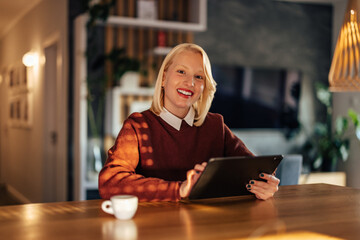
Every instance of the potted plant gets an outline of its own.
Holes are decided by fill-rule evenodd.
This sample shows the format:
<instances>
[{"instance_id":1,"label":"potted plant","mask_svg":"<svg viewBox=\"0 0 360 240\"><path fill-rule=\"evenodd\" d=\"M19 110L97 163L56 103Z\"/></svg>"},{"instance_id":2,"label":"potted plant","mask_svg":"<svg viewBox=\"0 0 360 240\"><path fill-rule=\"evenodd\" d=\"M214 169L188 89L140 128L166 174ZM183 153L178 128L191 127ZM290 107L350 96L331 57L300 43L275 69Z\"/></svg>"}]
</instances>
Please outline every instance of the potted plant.
<instances>
[{"instance_id":1,"label":"potted plant","mask_svg":"<svg viewBox=\"0 0 360 240\"><path fill-rule=\"evenodd\" d=\"M130 83L131 86L136 86L136 87L140 86L140 81L139 83L140 77L139 78L140 70L140 61L136 59L132 58L126 56L126 49L124 48L113 48L111 52L110 53L106 55L106 59L110 61L113 71L112 86L120 85L124 84L124 80L122 79L124 75L130 72L134 74L135 72L135 77L129 80L135 81L133 82L135 83Z\"/></svg>"},{"instance_id":2,"label":"potted plant","mask_svg":"<svg viewBox=\"0 0 360 240\"><path fill-rule=\"evenodd\" d=\"M83 0L84 8L89 14L89 19L87 23L87 27L89 28L94 26L96 22L96 21L101 20L99 21L105 22L110 14L110 10L116 5L116 0Z\"/></svg>"},{"instance_id":3,"label":"potted plant","mask_svg":"<svg viewBox=\"0 0 360 240\"><path fill-rule=\"evenodd\" d=\"M350 143L349 136L350 138L349 123L352 122L354 127L353 129L358 139L360 140L360 133L359 114L353 110L349 108L347 116L339 116L335 119L334 126L332 119L333 110L332 107L332 95L326 86L317 83L316 88L316 94L317 98L326 108L326 120L323 122L317 122L313 132L303 147L303 151L304 157L308 158L312 164L311 168L314 170L329 171L335 171L339 160L345 161L348 159Z\"/></svg>"}]
</instances>

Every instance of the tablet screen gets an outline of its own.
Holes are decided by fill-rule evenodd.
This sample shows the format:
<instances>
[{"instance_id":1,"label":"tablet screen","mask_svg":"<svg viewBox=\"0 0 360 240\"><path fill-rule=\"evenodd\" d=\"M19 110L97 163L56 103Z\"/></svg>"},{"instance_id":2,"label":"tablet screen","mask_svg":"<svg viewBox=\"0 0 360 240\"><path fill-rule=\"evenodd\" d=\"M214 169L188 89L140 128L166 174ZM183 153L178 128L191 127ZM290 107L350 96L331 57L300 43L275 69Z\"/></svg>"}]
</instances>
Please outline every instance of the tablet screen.
<instances>
[{"instance_id":1,"label":"tablet screen","mask_svg":"<svg viewBox=\"0 0 360 240\"><path fill-rule=\"evenodd\" d=\"M191 191L189 197L190 200L199 199L246 195L252 194L246 188L246 184L248 184L250 180L261 180L259 176L260 173L265 173L272 174L275 170L283 158L283 155L272 155L268 156L245 156L233 157L211 158L208 163L203 172Z\"/></svg>"}]
</instances>

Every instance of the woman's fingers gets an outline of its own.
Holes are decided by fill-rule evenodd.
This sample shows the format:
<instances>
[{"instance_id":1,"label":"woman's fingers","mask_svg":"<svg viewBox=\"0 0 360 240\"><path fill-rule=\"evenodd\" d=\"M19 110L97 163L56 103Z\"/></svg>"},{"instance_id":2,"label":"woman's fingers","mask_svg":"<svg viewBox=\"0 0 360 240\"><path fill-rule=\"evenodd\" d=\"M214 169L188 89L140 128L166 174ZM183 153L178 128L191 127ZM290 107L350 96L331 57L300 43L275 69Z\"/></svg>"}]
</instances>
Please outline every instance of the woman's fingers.
<instances>
[{"instance_id":1,"label":"woman's fingers","mask_svg":"<svg viewBox=\"0 0 360 240\"><path fill-rule=\"evenodd\" d=\"M208 163L204 162L201 164L196 164L194 168L195 170L199 172L203 172L207 164Z\"/></svg>"},{"instance_id":2,"label":"woman's fingers","mask_svg":"<svg viewBox=\"0 0 360 240\"><path fill-rule=\"evenodd\" d=\"M199 178L201 174L204 170L206 166L207 163L205 162L201 164L197 164L193 167L195 168L190 170L187 172L187 180L186 180L181 184L180 189L180 196L183 198L188 197L190 193L192 188Z\"/></svg>"},{"instance_id":3,"label":"woman's fingers","mask_svg":"<svg viewBox=\"0 0 360 240\"><path fill-rule=\"evenodd\" d=\"M196 177L197 173L196 174L196 170L192 169L193 170L189 170L187 173L187 177L188 187L190 188L194 185L194 181Z\"/></svg>"},{"instance_id":4,"label":"woman's fingers","mask_svg":"<svg viewBox=\"0 0 360 240\"><path fill-rule=\"evenodd\" d=\"M258 181L252 180L248 182L250 183L246 185L247 189L254 194L257 198L265 200L272 197L278 190L278 186L280 182L280 180L273 175L267 174L262 173L261 175L260 173L260 178L264 179L266 181Z\"/></svg>"},{"instance_id":5,"label":"woman's fingers","mask_svg":"<svg viewBox=\"0 0 360 240\"><path fill-rule=\"evenodd\" d=\"M190 191L192 188L192 187L197 181L201 175L205 168L207 164L208 163L204 162L201 164L196 164L194 168L195 172L194 176L193 174L192 177L192 183Z\"/></svg>"},{"instance_id":6,"label":"woman's fingers","mask_svg":"<svg viewBox=\"0 0 360 240\"><path fill-rule=\"evenodd\" d=\"M249 185L251 186L247 185L248 190L254 194L259 199L266 200L272 197L276 191L274 189L272 190L257 186L253 184Z\"/></svg>"},{"instance_id":7,"label":"woman's fingers","mask_svg":"<svg viewBox=\"0 0 360 240\"><path fill-rule=\"evenodd\" d=\"M193 178L196 173L197 172L193 169L192 169L188 171L187 172L187 179L183 182L182 183L180 187L180 196L183 198L188 197L193 184L194 184L193 181L194 181Z\"/></svg>"},{"instance_id":8,"label":"woman's fingers","mask_svg":"<svg viewBox=\"0 0 360 240\"><path fill-rule=\"evenodd\" d=\"M261 177L259 178L261 178L268 181L270 183L272 183L278 185L280 182L280 180L273 175L261 173L259 176Z\"/></svg>"}]
</instances>

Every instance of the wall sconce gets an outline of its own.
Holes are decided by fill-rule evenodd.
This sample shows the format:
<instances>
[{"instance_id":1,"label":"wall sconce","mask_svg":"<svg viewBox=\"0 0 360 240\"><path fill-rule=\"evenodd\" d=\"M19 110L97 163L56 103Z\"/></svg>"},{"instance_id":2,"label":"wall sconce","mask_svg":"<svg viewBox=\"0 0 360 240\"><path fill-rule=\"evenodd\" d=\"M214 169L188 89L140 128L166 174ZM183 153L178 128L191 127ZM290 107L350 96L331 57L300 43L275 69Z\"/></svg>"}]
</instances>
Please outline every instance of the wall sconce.
<instances>
[{"instance_id":1,"label":"wall sconce","mask_svg":"<svg viewBox=\"0 0 360 240\"><path fill-rule=\"evenodd\" d=\"M360 91L360 25L358 21L360 6L360 0L349 0L345 14L344 21L340 31L337 43L335 49L328 78L329 77L330 91Z\"/></svg>"},{"instance_id":2,"label":"wall sconce","mask_svg":"<svg viewBox=\"0 0 360 240\"><path fill-rule=\"evenodd\" d=\"M38 60L38 56L37 54L32 52L29 52L25 54L22 59L23 64L27 67L32 67L37 64Z\"/></svg>"}]
</instances>

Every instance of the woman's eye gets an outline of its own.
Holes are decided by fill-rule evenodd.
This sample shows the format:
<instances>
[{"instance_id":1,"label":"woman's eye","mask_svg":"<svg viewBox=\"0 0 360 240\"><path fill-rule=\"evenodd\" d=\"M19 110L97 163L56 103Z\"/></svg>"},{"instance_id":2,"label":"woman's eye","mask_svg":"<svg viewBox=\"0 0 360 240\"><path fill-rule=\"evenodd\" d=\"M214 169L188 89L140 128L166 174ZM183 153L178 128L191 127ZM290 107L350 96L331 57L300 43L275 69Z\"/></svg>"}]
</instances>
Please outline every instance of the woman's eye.
<instances>
[{"instance_id":1,"label":"woman's eye","mask_svg":"<svg viewBox=\"0 0 360 240\"><path fill-rule=\"evenodd\" d=\"M199 80L203 80L204 78L204 77L200 75L196 75L195 78Z\"/></svg>"},{"instance_id":2,"label":"woman's eye","mask_svg":"<svg viewBox=\"0 0 360 240\"><path fill-rule=\"evenodd\" d=\"M185 71L181 70L177 70L177 72L181 74L185 74Z\"/></svg>"}]
</instances>

